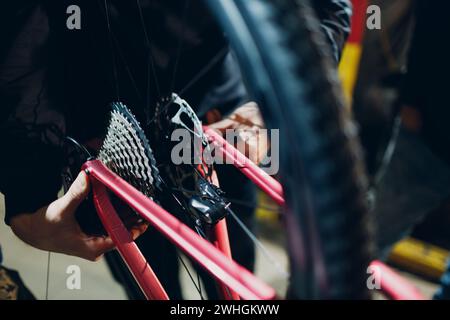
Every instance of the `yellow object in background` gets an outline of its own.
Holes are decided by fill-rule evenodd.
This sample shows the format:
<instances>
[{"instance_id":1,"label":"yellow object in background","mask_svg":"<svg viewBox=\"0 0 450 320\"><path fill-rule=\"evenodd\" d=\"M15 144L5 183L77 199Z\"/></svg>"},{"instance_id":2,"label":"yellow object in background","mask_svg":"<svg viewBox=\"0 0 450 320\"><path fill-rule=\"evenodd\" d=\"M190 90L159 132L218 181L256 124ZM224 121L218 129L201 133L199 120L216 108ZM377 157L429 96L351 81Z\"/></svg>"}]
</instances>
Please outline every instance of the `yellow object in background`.
<instances>
[{"instance_id":1,"label":"yellow object in background","mask_svg":"<svg viewBox=\"0 0 450 320\"><path fill-rule=\"evenodd\" d=\"M341 79L345 97L347 98L347 102L351 105L354 88L356 83L358 74L360 58L361 58L362 50L360 44L354 43L349 43L345 46L339 67L339 74Z\"/></svg>"},{"instance_id":2,"label":"yellow object in background","mask_svg":"<svg viewBox=\"0 0 450 320\"><path fill-rule=\"evenodd\" d=\"M359 66L362 50L360 43L353 43L349 42L345 46L339 67L339 74L341 79L345 97L347 98L348 105L351 105L353 92L356 82L358 74ZM276 211L278 207L274 201L273 201L265 194L262 191L258 190L258 207L256 213L258 220L262 221L273 222L277 222L279 218Z\"/></svg>"},{"instance_id":3,"label":"yellow object in background","mask_svg":"<svg viewBox=\"0 0 450 320\"><path fill-rule=\"evenodd\" d=\"M422 275L434 280L439 280L445 271L447 262L450 257L450 252L441 248L413 238L408 238L402 241L401 241L395 245L389 257L389 262L407 271L410 271L417 274Z\"/></svg>"},{"instance_id":4,"label":"yellow object in background","mask_svg":"<svg viewBox=\"0 0 450 320\"><path fill-rule=\"evenodd\" d=\"M345 46L339 67L339 75L341 79L345 97L346 97L349 106L351 105L353 92L357 79L362 49L360 43L353 43L349 42ZM279 214L275 211L279 210L277 204L264 193L258 189L258 206L256 212L257 220L275 223L279 220Z\"/></svg>"},{"instance_id":5,"label":"yellow object in background","mask_svg":"<svg viewBox=\"0 0 450 320\"><path fill-rule=\"evenodd\" d=\"M339 72L343 87L345 96L346 96L349 106L351 106L354 88L358 77L363 45L364 36L366 27L366 11L368 4L368 0L353 0L352 3L353 4L352 29L348 39L348 41L343 51L339 68Z\"/></svg>"},{"instance_id":6,"label":"yellow object in background","mask_svg":"<svg viewBox=\"0 0 450 320\"><path fill-rule=\"evenodd\" d=\"M279 213L281 209L270 197L260 190L258 188L258 206L256 210L256 215L258 220L271 223L277 223L279 220Z\"/></svg>"}]
</instances>

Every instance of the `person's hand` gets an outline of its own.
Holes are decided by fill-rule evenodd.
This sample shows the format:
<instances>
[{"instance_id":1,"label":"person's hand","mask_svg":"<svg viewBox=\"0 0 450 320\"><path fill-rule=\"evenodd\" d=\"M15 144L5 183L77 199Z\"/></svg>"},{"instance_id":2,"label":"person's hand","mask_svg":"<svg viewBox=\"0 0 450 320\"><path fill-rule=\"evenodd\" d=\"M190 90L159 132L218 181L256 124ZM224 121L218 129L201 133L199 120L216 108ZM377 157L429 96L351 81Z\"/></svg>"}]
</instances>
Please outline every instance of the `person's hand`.
<instances>
[{"instance_id":1,"label":"person's hand","mask_svg":"<svg viewBox=\"0 0 450 320\"><path fill-rule=\"evenodd\" d=\"M226 131L230 129L234 129L238 140L236 144L239 146L243 141L246 150L238 150L244 153L252 161L258 165L263 160L267 153L269 146L269 142L266 132L260 130L264 128L264 123L257 104L253 102L250 102L236 109L231 115L222 120L216 122L215 119L210 117L208 120L213 123L208 126L211 128L217 130L223 135L226 135ZM215 116L212 112L211 116Z\"/></svg>"},{"instance_id":2,"label":"person's hand","mask_svg":"<svg viewBox=\"0 0 450 320\"><path fill-rule=\"evenodd\" d=\"M84 201L88 194L90 189L89 180L85 173L81 172L68 191L64 196L53 202L48 206L42 208L33 214L23 214L15 216L11 220L11 226L14 233L25 242L39 249L61 253L80 257L88 260L95 261L99 259L104 253L114 248L114 243L110 237L95 237L84 234L81 230L76 220L75 215L78 206ZM130 231L134 239L144 232L147 226L144 223L133 227Z\"/></svg>"}]
</instances>

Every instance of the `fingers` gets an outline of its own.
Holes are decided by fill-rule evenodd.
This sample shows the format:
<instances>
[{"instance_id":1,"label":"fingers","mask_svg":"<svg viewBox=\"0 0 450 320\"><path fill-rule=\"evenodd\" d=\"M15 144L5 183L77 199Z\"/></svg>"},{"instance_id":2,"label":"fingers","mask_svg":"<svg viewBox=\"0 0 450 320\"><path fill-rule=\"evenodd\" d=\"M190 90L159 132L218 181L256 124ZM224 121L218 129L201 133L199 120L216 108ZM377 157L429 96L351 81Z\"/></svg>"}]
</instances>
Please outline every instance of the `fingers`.
<instances>
[{"instance_id":1,"label":"fingers","mask_svg":"<svg viewBox=\"0 0 450 320\"><path fill-rule=\"evenodd\" d=\"M89 239L85 242L85 246L83 249L78 255L82 258L92 261L98 261L103 255L105 253L114 249L115 245L113 241L110 237L94 237Z\"/></svg>"},{"instance_id":2,"label":"fingers","mask_svg":"<svg viewBox=\"0 0 450 320\"><path fill-rule=\"evenodd\" d=\"M98 261L103 255L105 253L114 249L115 245L113 241L110 237L93 237L86 240L84 248L80 251L77 255L82 258L91 261ZM148 229L148 223L142 223L137 225L136 225L129 230L131 236L134 241Z\"/></svg>"},{"instance_id":3,"label":"fingers","mask_svg":"<svg viewBox=\"0 0 450 320\"><path fill-rule=\"evenodd\" d=\"M235 126L235 122L228 118L223 120L211 124L210 123L209 128L216 130L220 133L223 134L225 133L227 129L233 129Z\"/></svg>"},{"instance_id":4,"label":"fingers","mask_svg":"<svg viewBox=\"0 0 450 320\"><path fill-rule=\"evenodd\" d=\"M264 128L264 122L263 120L257 104L253 102L250 102L243 105L238 108L230 115L224 119L220 121L212 122L208 127L218 130L223 133L227 129L241 129L245 130L255 128Z\"/></svg>"},{"instance_id":5,"label":"fingers","mask_svg":"<svg viewBox=\"0 0 450 320\"><path fill-rule=\"evenodd\" d=\"M54 205L56 205L58 210L62 213L73 214L78 206L85 200L89 193L90 188L88 176L82 171L81 171L67 192L62 198L58 199Z\"/></svg>"},{"instance_id":6,"label":"fingers","mask_svg":"<svg viewBox=\"0 0 450 320\"><path fill-rule=\"evenodd\" d=\"M52 203L45 209L41 219L36 225L40 225L39 230L43 230L42 241L42 245L38 244L34 245L42 249L77 256L92 261L96 261L101 258L103 254L115 248L115 244L110 237L90 237L81 232L80 228L74 216L77 208L87 197L90 189L88 176L81 171L65 195ZM147 224L143 223L139 223L131 228L129 232L133 240L140 236L147 228Z\"/></svg>"},{"instance_id":7,"label":"fingers","mask_svg":"<svg viewBox=\"0 0 450 320\"><path fill-rule=\"evenodd\" d=\"M243 105L237 109L233 113L235 120L245 126L252 127L254 126L262 128L264 127L264 122L258 106L255 102L250 102Z\"/></svg>"},{"instance_id":8,"label":"fingers","mask_svg":"<svg viewBox=\"0 0 450 320\"><path fill-rule=\"evenodd\" d=\"M144 223L146 222L142 223L133 227L129 230L130 232L131 237L132 235L133 240L135 240L146 231L148 227L148 223Z\"/></svg>"},{"instance_id":9,"label":"fingers","mask_svg":"<svg viewBox=\"0 0 450 320\"><path fill-rule=\"evenodd\" d=\"M219 122L222 118L222 116L219 110L217 109L212 109L206 113L206 120L208 124L211 124Z\"/></svg>"}]
</instances>

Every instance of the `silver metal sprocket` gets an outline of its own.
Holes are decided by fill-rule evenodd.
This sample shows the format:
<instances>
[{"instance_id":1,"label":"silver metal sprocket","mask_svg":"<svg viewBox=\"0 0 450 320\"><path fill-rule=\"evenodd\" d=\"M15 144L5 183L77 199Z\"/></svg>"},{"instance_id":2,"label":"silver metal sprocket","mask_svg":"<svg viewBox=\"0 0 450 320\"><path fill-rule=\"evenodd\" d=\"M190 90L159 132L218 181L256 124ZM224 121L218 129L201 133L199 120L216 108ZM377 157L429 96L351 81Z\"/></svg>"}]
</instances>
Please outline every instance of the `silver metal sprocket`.
<instances>
[{"instance_id":1,"label":"silver metal sprocket","mask_svg":"<svg viewBox=\"0 0 450 320\"><path fill-rule=\"evenodd\" d=\"M155 194L155 189L159 187L161 178L160 177L152 150L143 130L140 124L128 108L120 102L112 103L112 108L108 130L98 157L107 167L148 197L153 198Z\"/></svg>"}]
</instances>

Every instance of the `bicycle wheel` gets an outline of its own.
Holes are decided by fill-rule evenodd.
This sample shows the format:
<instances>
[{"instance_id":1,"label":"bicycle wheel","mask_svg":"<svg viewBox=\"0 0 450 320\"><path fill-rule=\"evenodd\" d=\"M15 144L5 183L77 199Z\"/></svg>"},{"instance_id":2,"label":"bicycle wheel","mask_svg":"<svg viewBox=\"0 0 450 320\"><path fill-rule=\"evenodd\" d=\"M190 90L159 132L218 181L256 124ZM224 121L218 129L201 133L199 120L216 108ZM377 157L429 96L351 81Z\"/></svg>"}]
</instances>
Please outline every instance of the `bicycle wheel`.
<instances>
[{"instance_id":1,"label":"bicycle wheel","mask_svg":"<svg viewBox=\"0 0 450 320\"><path fill-rule=\"evenodd\" d=\"M289 238L291 273L290 296L296 298L316 299L367 298L366 271L371 253L370 237L364 193L366 184L356 132L345 109L336 74L333 70L328 52L317 21L307 1L278 0L269 2L254 0L209 0L208 4L223 26L238 57L248 88L259 105L269 128L280 128L280 153L281 161L280 174L287 202L286 223Z\"/></svg>"},{"instance_id":2,"label":"bicycle wheel","mask_svg":"<svg viewBox=\"0 0 450 320\"><path fill-rule=\"evenodd\" d=\"M286 200L285 220L289 249L291 275L289 297L304 299L358 299L369 298L366 282L366 270L370 262L371 247L365 199L365 179L356 133L346 112L334 70L318 23L308 1L276 0L270 2L259 0L204 0L207 6L228 38L237 58L250 97L259 104L268 129L280 129L280 174ZM193 71L194 66L188 66L182 76L190 75L191 79L176 79L177 74L178 56L171 77L159 74L154 67L155 57L148 58L148 78L153 73L154 81L147 81L147 97L145 110L136 111L137 118L146 119L142 123L149 125L155 117L148 109L150 105L160 101L170 100L174 90L180 97L205 75L204 69ZM224 56L220 47L212 46L207 49L205 66L211 66ZM109 29L111 48L117 54L112 60L126 60L117 40ZM134 70L125 65L112 72L116 82L118 73L132 74ZM109 27L109 9L105 4L107 22ZM149 43L149 36L145 30L144 34ZM131 80L132 85L142 81ZM187 6L176 2L175 6ZM175 51L181 51L179 44Z\"/></svg>"}]
</instances>

